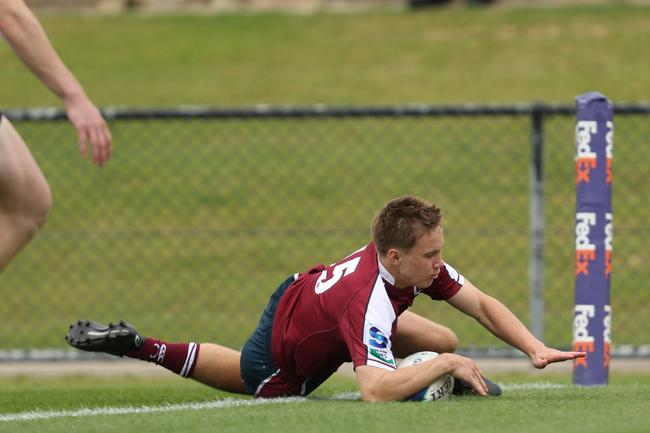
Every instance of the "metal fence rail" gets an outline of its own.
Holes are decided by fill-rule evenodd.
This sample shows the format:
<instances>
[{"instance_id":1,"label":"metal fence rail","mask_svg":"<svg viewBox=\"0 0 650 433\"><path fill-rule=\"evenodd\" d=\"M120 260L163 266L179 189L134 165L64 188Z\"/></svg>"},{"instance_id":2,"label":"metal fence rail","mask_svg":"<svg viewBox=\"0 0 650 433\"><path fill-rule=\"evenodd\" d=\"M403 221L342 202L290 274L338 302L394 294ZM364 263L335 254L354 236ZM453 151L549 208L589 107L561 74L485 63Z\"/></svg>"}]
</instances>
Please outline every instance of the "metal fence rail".
<instances>
[{"instance_id":1,"label":"metal fence rail","mask_svg":"<svg viewBox=\"0 0 650 433\"><path fill-rule=\"evenodd\" d=\"M75 135L60 109L5 110L34 153L51 185L55 203L44 230L0 277L0 315L4 319L0 334L0 355L20 356L35 348L66 349L62 336L68 323L80 317L106 321L127 319L144 333L171 340L213 341L238 348L252 330L271 292L286 275L303 270L317 262L329 263L368 242L371 216L390 198L404 194L416 194L443 206L446 234L445 258L480 288L502 300L551 345L570 347L573 306L575 180L574 143L575 107L566 105L521 104L511 105L420 106L336 108L328 107L261 107L233 109L187 107L171 109L104 109L115 140L115 157L100 171L77 156ZM643 354L650 342L648 272L650 207L643 198L650 165L650 150L644 145L650 131L650 104L615 104L614 198L614 265L612 288L614 354ZM490 347L501 351L505 346L475 323L442 303L418 299L414 310L455 329L465 351Z\"/></svg>"}]
</instances>

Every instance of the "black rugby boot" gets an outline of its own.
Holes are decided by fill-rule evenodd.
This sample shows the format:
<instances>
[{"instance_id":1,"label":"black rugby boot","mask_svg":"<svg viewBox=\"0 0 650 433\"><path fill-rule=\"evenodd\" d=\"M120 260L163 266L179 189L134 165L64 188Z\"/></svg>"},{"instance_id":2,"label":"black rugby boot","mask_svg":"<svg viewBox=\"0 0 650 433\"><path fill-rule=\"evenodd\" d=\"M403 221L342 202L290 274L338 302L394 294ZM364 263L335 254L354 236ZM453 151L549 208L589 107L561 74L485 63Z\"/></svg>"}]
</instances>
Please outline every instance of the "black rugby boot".
<instances>
[{"instance_id":1,"label":"black rugby boot","mask_svg":"<svg viewBox=\"0 0 650 433\"><path fill-rule=\"evenodd\" d=\"M71 346L81 350L92 352L103 352L118 356L122 356L127 353L139 349L144 343L144 337L130 324L121 321L117 324L110 323L106 326L96 322L85 320L80 320L70 325L68 332L65 339Z\"/></svg>"},{"instance_id":2,"label":"black rugby boot","mask_svg":"<svg viewBox=\"0 0 650 433\"><path fill-rule=\"evenodd\" d=\"M455 377L454 384L452 395L479 395L474 389L469 383L456 378ZM501 387L497 384L493 382L485 377L483 378L488 388L488 396L500 396L502 393Z\"/></svg>"}]
</instances>

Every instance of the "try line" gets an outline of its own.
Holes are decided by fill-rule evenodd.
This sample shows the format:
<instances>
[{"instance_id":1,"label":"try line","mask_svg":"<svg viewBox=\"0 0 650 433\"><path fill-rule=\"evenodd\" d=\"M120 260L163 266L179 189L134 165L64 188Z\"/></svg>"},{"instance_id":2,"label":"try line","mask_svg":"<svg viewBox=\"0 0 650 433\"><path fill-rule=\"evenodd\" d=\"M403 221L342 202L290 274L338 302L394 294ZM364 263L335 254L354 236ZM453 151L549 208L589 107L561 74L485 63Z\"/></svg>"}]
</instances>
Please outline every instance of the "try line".
<instances>
[{"instance_id":1,"label":"try line","mask_svg":"<svg viewBox=\"0 0 650 433\"><path fill-rule=\"evenodd\" d=\"M248 400L229 398L221 400L175 404L166 404L154 406L142 406L136 407L132 406L118 407L113 407L109 406L93 408L82 408L73 410L51 411L32 411L3 414L0 415L0 422L43 420L48 419L70 417L86 417L106 415L141 414L145 414L163 412L186 411L192 411L238 407L253 406L266 404L289 403L294 403L307 401L307 399L300 397L289 397L287 398Z\"/></svg>"},{"instance_id":2,"label":"try line","mask_svg":"<svg viewBox=\"0 0 650 433\"><path fill-rule=\"evenodd\" d=\"M83 408L71 410L51 411L32 411L4 414L0 414L0 422L8 422L42 420L69 417L88 417L106 415L142 414L165 412L184 411L192 411L252 406L281 403L296 403L314 401L308 398L300 397L286 397L288 398L265 399L248 400L231 398L210 401L175 404L166 404L154 406L142 406L136 407L132 406L116 407L109 406L93 408ZM511 390L541 390L567 388L572 386L545 382L517 383L503 385L504 391ZM322 400L360 400L360 392L342 392Z\"/></svg>"}]
</instances>

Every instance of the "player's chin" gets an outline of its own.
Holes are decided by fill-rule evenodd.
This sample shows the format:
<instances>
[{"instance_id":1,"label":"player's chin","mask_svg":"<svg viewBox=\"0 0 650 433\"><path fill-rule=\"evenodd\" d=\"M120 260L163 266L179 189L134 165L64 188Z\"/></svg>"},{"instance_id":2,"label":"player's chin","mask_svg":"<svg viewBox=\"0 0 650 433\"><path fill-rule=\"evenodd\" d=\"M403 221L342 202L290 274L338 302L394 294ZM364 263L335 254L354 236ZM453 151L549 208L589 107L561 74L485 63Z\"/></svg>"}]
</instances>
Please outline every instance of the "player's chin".
<instances>
[{"instance_id":1,"label":"player's chin","mask_svg":"<svg viewBox=\"0 0 650 433\"><path fill-rule=\"evenodd\" d=\"M419 289L423 289L428 287L431 286L435 278L434 276L434 278L430 278L420 283L416 284L416 287Z\"/></svg>"}]
</instances>

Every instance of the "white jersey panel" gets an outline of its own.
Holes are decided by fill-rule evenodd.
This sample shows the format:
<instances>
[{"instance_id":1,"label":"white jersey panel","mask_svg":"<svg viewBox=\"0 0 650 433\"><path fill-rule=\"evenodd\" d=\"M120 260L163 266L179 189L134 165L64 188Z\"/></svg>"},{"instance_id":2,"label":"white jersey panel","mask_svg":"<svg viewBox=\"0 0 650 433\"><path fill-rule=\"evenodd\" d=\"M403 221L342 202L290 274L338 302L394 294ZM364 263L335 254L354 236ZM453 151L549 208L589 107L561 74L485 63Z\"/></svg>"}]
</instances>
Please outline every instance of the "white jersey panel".
<instances>
[{"instance_id":1,"label":"white jersey panel","mask_svg":"<svg viewBox=\"0 0 650 433\"><path fill-rule=\"evenodd\" d=\"M381 277L377 277L368 304L364 322L364 330L363 341L367 348L367 365L390 370L394 370L396 365L391 348L391 335L392 325L396 318L396 315L385 288L383 281Z\"/></svg>"},{"instance_id":2,"label":"white jersey panel","mask_svg":"<svg viewBox=\"0 0 650 433\"><path fill-rule=\"evenodd\" d=\"M450 265L446 263L444 264L451 279L455 281L462 286L464 283L464 276L458 272Z\"/></svg>"}]
</instances>

